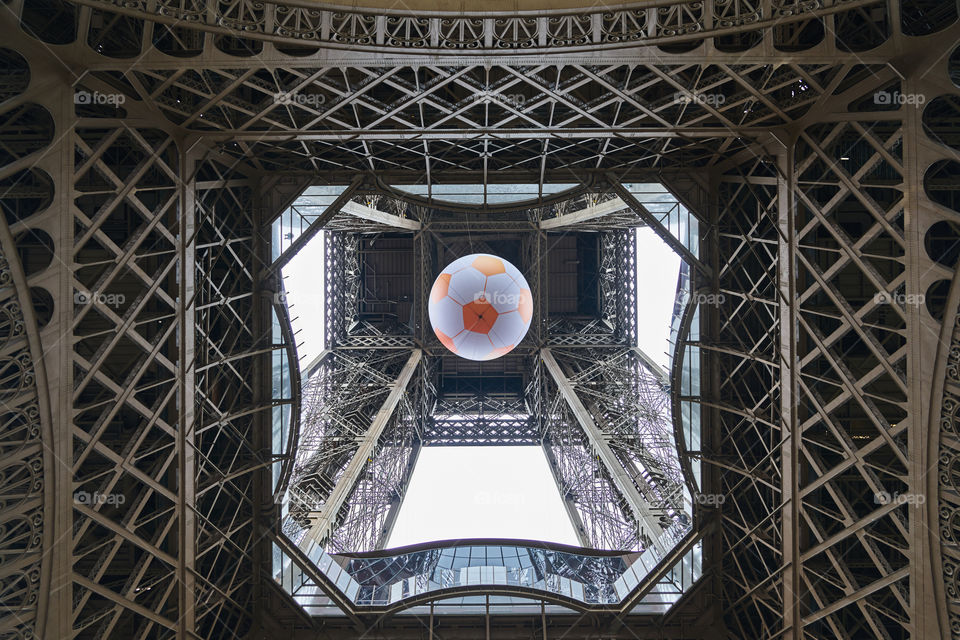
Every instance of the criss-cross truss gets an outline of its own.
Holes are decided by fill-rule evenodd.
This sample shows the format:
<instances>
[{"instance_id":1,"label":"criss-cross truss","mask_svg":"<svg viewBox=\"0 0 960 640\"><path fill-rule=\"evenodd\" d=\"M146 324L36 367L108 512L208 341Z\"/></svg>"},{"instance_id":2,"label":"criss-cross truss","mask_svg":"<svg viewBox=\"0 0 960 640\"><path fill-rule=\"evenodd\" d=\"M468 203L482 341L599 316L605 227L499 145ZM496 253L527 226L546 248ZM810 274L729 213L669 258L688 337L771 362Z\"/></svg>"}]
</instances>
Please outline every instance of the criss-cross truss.
<instances>
[{"instance_id":1,"label":"criss-cross truss","mask_svg":"<svg viewBox=\"0 0 960 640\"><path fill-rule=\"evenodd\" d=\"M668 372L671 428L699 406L701 440L683 439L680 466L700 462L692 524L702 533L705 578L666 615L488 617L491 638L541 637L948 638L960 629L960 435L958 225L960 38L956 3L937 0L659 0L603 9L463 14L317 6L278 0L10 0L0 14L0 495L0 636L19 638L205 638L460 635L476 616L366 618L349 612L314 621L276 585L272 561L279 549L309 566L295 544L311 532L333 545L372 548L384 540L419 445L491 439L542 443L584 545L628 547L654 540L643 524L672 516L652 477L665 454L647 426L667 400L633 351L622 315L632 292L600 279L595 316L538 314L527 345L516 350L530 376L508 394L457 395L437 386L444 363L429 335L424 304L388 310L350 278L328 280L333 347L310 382L297 379L295 342L282 304L270 224L309 184L342 185L345 194L327 216L305 223L302 244L323 227L331 265L361 267L366 235L405 237L415 264L440 266L430 237L474 230L463 222L482 215L491 234L516 235L516 261L534 265L555 235L574 229L603 236L602 260L624 261L620 231L641 221L669 240L670 224L637 210L620 185L661 181L703 220L698 259L686 258L698 309L678 319L677 348L700 367ZM310 467L291 447L310 438L298 404L349 375L347 363L356 363L371 404L314 422L344 442ZM439 207L437 184L536 184L527 219L514 219L490 197L473 209ZM347 472L357 489L334 510L322 509ZM623 379L645 380L637 399L624 401ZM392 405L378 437L365 439L381 408ZM400 185L425 185L425 196L398 197ZM579 185L559 199L543 186L559 183ZM287 485L304 487L287 505L277 499ZM410 279L423 292L432 273L423 268ZM530 279L537 300L550 285ZM590 442L590 426L613 437ZM371 305L353 319L354 299Z\"/></svg>"}]
</instances>

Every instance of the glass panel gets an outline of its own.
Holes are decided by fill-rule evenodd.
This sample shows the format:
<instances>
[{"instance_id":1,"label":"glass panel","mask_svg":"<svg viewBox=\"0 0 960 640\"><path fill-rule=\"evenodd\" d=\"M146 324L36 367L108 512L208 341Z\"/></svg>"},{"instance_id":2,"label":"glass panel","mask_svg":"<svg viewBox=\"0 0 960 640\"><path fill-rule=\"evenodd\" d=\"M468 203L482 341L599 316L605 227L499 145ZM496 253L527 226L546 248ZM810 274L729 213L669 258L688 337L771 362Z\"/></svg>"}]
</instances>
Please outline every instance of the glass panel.
<instances>
[{"instance_id":1,"label":"glass panel","mask_svg":"<svg viewBox=\"0 0 960 640\"><path fill-rule=\"evenodd\" d=\"M272 223L272 259L275 260L327 209L346 188L346 185L324 185L309 187L300 197Z\"/></svg>"},{"instance_id":2,"label":"glass panel","mask_svg":"<svg viewBox=\"0 0 960 640\"><path fill-rule=\"evenodd\" d=\"M394 602L422 593L459 586L510 585L545 590L588 603L614 604L626 597L648 571L656 565L658 556L652 548L642 554L604 555L561 551L543 547L507 547L474 544L442 549L425 549L392 555L386 553L362 557L321 555L319 567L351 600L360 605ZM672 572L670 580L687 588L700 575L699 556L690 553ZM306 583L306 577L296 568L285 571L284 588L296 588L299 583ZM687 529L675 527L664 534L671 542L683 535ZM440 563L467 563L460 570L441 567ZM516 567L524 558L529 568ZM542 570L544 579L536 578Z\"/></svg>"},{"instance_id":3,"label":"glass panel","mask_svg":"<svg viewBox=\"0 0 960 640\"><path fill-rule=\"evenodd\" d=\"M397 185L391 185L397 190L429 199L459 204L485 204L498 205L535 200L553 195L577 187L577 183L556 183L554 184L543 184L542 189L536 184L487 184L485 190L483 185L471 184Z\"/></svg>"}]
</instances>

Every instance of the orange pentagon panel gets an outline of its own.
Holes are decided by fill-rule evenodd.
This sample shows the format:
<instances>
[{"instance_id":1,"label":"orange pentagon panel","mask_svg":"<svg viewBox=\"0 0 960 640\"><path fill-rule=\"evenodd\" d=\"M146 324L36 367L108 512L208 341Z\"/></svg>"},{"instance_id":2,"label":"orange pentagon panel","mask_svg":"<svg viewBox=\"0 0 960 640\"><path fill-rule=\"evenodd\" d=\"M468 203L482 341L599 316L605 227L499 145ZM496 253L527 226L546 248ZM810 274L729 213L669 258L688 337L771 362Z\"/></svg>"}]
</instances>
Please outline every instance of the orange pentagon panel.
<instances>
[{"instance_id":1,"label":"orange pentagon panel","mask_svg":"<svg viewBox=\"0 0 960 640\"><path fill-rule=\"evenodd\" d=\"M481 254L473 261L472 266L486 276L490 276L506 272L504 264L501 259L491 255Z\"/></svg>"},{"instance_id":2,"label":"orange pentagon panel","mask_svg":"<svg viewBox=\"0 0 960 640\"><path fill-rule=\"evenodd\" d=\"M499 314L497 312L492 305L482 299L478 299L463 306L463 321L465 329L476 333L487 334L493 326Z\"/></svg>"},{"instance_id":3,"label":"orange pentagon panel","mask_svg":"<svg viewBox=\"0 0 960 640\"><path fill-rule=\"evenodd\" d=\"M444 346L450 351L455 354L458 352L455 345L453 339L442 332L440 330L434 329L435 333L437 337Z\"/></svg>"},{"instance_id":4,"label":"orange pentagon panel","mask_svg":"<svg viewBox=\"0 0 960 640\"><path fill-rule=\"evenodd\" d=\"M431 301L437 302L448 294L449 286L451 275L443 272L437 279L434 284L431 291Z\"/></svg>"},{"instance_id":5,"label":"orange pentagon panel","mask_svg":"<svg viewBox=\"0 0 960 640\"><path fill-rule=\"evenodd\" d=\"M531 321L533 308L532 303L532 297L531 292L527 289L520 289L520 298L518 304L518 310L523 320L528 323Z\"/></svg>"}]
</instances>

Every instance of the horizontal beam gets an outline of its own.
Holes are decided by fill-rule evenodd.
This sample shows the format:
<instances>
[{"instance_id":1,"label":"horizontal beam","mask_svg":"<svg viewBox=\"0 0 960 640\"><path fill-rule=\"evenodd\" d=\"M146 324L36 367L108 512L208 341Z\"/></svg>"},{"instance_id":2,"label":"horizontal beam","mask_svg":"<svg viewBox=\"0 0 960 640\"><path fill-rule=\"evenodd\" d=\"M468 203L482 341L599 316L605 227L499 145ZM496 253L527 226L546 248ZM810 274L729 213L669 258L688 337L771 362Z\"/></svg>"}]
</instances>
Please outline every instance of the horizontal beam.
<instances>
[{"instance_id":1,"label":"horizontal beam","mask_svg":"<svg viewBox=\"0 0 960 640\"><path fill-rule=\"evenodd\" d=\"M657 126L634 128L601 127L587 128L545 127L517 129L480 127L449 129L412 128L406 129L356 129L334 130L298 129L278 130L265 132L242 130L230 130L204 133L210 140L223 142L242 141L258 142L271 141L323 141L335 143L370 141L447 141L451 140L486 141L543 139L581 139L636 138L645 139L678 138L752 138L763 133L775 131L773 127L685 127L681 125L671 127Z\"/></svg>"},{"instance_id":2,"label":"horizontal beam","mask_svg":"<svg viewBox=\"0 0 960 640\"><path fill-rule=\"evenodd\" d=\"M413 231L418 231L423 227L419 221L414 220L387 213L374 208L350 201L345 204L341 210L346 213L354 217L401 229Z\"/></svg>"},{"instance_id":3,"label":"horizontal beam","mask_svg":"<svg viewBox=\"0 0 960 640\"><path fill-rule=\"evenodd\" d=\"M424 59L423 64L434 64L448 60L473 60L508 54L519 57L545 56L554 53L576 54L593 63L589 55L608 51L623 55L624 43L620 40L604 41L604 20L617 20L617 13L631 9L583 10L579 15L591 25L582 34L581 43L569 44L564 41L562 27L556 45L532 35L525 43L497 33L496 24L530 17L494 11L464 12L417 11L416 15L404 16L390 10L319 9L315 20L301 24L293 31L282 19L270 20L267 27L252 15L238 18L204 2L196 3L199 8L186 10L173 3L172 9L164 12L150 11L130 3L118 4L104 0L73 0L77 4L154 22L230 36L240 36L282 44L294 44L301 47L316 47L323 53L331 50L368 51L383 56L402 52L408 56L419 55ZM745 22L725 20L713 10L712 3L702 3L700 14L692 13L690 21L682 29L676 25L658 25L655 17L652 26L636 30L636 49L649 50L664 44L693 41L730 35L813 19L839 12L845 12L875 4L876 0L823 0L813 9L780 13L767 10L743 16ZM440 28L441 21L452 16L474 19L482 30L468 43ZM406 38L396 43L387 24L402 19L424 21L427 31L412 39L418 46L410 47ZM356 24L371 24L368 28L361 27L355 33L345 34L322 26L334 22L335 11L357 19ZM545 37L550 35L547 25L552 16L570 13L569 9L541 9L538 21L544 21ZM278 14L280 9L296 2L263 2L269 15ZM670 7L680 11L691 3L676 0Z\"/></svg>"},{"instance_id":4,"label":"horizontal beam","mask_svg":"<svg viewBox=\"0 0 960 640\"><path fill-rule=\"evenodd\" d=\"M604 217L604 216L630 208L619 198L615 198L610 200L576 211L540 221L540 229L546 230L559 228L574 225Z\"/></svg>"}]
</instances>

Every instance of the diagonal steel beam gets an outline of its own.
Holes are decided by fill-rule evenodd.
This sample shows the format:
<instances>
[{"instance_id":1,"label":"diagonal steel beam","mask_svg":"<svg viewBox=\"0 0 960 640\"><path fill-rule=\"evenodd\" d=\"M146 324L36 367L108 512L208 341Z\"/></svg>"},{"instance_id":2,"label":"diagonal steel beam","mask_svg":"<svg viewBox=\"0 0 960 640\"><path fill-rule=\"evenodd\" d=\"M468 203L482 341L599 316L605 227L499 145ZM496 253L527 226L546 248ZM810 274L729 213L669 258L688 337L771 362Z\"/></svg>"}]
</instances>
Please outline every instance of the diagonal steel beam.
<instances>
[{"instance_id":1,"label":"diagonal steel beam","mask_svg":"<svg viewBox=\"0 0 960 640\"><path fill-rule=\"evenodd\" d=\"M346 202L342 208L343 212L354 217L405 230L416 231L421 230L422 226L420 222L409 218L405 218L354 202Z\"/></svg>"},{"instance_id":2,"label":"diagonal steel beam","mask_svg":"<svg viewBox=\"0 0 960 640\"><path fill-rule=\"evenodd\" d=\"M658 517L641 494L630 476L611 448L606 436L597 426L593 418L578 396L572 384L563 372L549 348L543 348L541 352L541 357L562 395L572 410L595 452L609 474L614 485L625 500L639 523L648 528L649 536L660 553L668 552L660 538L663 528Z\"/></svg>"},{"instance_id":3,"label":"diagonal steel beam","mask_svg":"<svg viewBox=\"0 0 960 640\"><path fill-rule=\"evenodd\" d=\"M325 209L323 213L314 220L307 229L290 244L270 266L266 271L264 278L266 280L278 273L286 263L304 247L344 206L352 198L362 181L362 176L357 176L343 192Z\"/></svg>"},{"instance_id":4,"label":"diagonal steel beam","mask_svg":"<svg viewBox=\"0 0 960 640\"><path fill-rule=\"evenodd\" d=\"M366 464L372 456L377 443L402 396L405 392L422 357L422 350L414 349L396 380L390 386L390 391L366 432L363 436L356 451L324 504L322 511L311 513L312 525L302 544L307 544L312 540L322 543L331 533L339 511L353 490Z\"/></svg>"},{"instance_id":5,"label":"diagonal steel beam","mask_svg":"<svg viewBox=\"0 0 960 640\"><path fill-rule=\"evenodd\" d=\"M631 208L650 228L688 263L693 266L705 276L708 282L712 280L712 269L700 260L678 239L628 190L612 175L607 175L611 186L623 202Z\"/></svg>"},{"instance_id":6,"label":"diagonal steel beam","mask_svg":"<svg viewBox=\"0 0 960 640\"><path fill-rule=\"evenodd\" d=\"M570 226L597 219L629 208L620 197L587 207L573 212L542 220L539 225L541 229L553 229Z\"/></svg>"}]
</instances>

